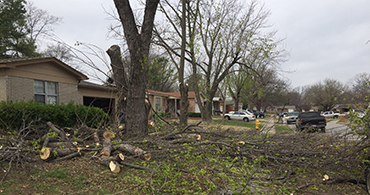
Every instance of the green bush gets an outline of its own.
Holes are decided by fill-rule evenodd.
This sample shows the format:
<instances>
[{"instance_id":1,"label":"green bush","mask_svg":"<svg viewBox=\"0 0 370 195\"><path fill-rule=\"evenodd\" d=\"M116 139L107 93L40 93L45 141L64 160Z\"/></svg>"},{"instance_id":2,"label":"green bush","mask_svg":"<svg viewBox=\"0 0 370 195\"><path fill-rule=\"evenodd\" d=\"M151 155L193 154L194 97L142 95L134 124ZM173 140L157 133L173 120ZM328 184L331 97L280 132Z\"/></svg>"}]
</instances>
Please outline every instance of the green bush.
<instances>
[{"instance_id":1,"label":"green bush","mask_svg":"<svg viewBox=\"0 0 370 195\"><path fill-rule=\"evenodd\" d=\"M189 112L188 111L188 116L191 117L195 117L200 118L201 117L201 113Z\"/></svg>"},{"instance_id":2,"label":"green bush","mask_svg":"<svg viewBox=\"0 0 370 195\"><path fill-rule=\"evenodd\" d=\"M33 121L35 125L40 124L44 124L49 121L61 127L73 127L79 124L85 124L91 127L96 127L103 123L107 123L109 121L109 117L102 109L94 107L88 107L83 105L79 105L72 103L72 102L66 105L63 104L59 105L43 104L36 102L32 101L28 102L17 102L7 101L9 102L2 101L0 104L0 128L5 129L19 129L23 124L26 125Z\"/></svg>"}]
</instances>

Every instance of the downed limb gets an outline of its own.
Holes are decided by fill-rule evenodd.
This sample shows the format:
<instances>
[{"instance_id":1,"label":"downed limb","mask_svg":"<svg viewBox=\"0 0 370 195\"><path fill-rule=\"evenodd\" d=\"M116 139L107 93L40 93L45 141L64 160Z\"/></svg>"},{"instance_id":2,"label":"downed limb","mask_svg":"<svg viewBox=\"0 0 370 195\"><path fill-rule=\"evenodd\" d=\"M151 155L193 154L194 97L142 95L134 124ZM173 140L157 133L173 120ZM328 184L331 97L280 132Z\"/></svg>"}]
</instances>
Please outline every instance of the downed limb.
<instances>
[{"instance_id":1,"label":"downed limb","mask_svg":"<svg viewBox=\"0 0 370 195\"><path fill-rule=\"evenodd\" d=\"M178 144L187 143L199 141L201 140L201 136L198 134L188 134L190 135L180 136L179 136L180 138L169 141L170 144Z\"/></svg>"},{"instance_id":2,"label":"downed limb","mask_svg":"<svg viewBox=\"0 0 370 195\"><path fill-rule=\"evenodd\" d=\"M200 126L198 125L203 121L199 121L197 124L193 125L189 125L184 128L178 132L171 133L167 135L161 137L161 139L164 139L165 140L170 138L176 135L184 133L186 130L192 127Z\"/></svg>"},{"instance_id":3,"label":"downed limb","mask_svg":"<svg viewBox=\"0 0 370 195\"><path fill-rule=\"evenodd\" d=\"M56 127L56 126L49 121L50 122L45 123L51 128L51 130L59 135L62 141L66 141L67 139L67 138L64 132Z\"/></svg>"},{"instance_id":4,"label":"downed limb","mask_svg":"<svg viewBox=\"0 0 370 195\"><path fill-rule=\"evenodd\" d=\"M142 158L147 161L149 161L151 158L151 154L145 151L138 147L127 144L120 144L119 147L115 148L115 149L120 151L129 153L137 156Z\"/></svg>"},{"instance_id":5,"label":"downed limb","mask_svg":"<svg viewBox=\"0 0 370 195\"><path fill-rule=\"evenodd\" d=\"M79 148L81 147L73 148L54 148L44 147L46 148L42 148L40 154L40 158L45 161L49 161L59 158L57 157L62 157L70 155L75 153L79 153L82 151L95 151L98 149L90 148ZM64 159L70 159L66 157L65 157ZM71 155L74 156L70 158L72 158L75 156Z\"/></svg>"}]
</instances>

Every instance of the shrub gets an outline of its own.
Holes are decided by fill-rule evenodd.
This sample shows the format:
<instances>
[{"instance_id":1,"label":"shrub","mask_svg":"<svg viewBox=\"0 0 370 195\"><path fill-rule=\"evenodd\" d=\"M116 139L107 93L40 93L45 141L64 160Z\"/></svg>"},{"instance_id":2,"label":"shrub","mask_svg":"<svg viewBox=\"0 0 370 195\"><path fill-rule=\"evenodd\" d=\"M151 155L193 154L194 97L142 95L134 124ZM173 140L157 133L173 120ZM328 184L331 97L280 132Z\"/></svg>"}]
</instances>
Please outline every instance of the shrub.
<instances>
[{"instance_id":1,"label":"shrub","mask_svg":"<svg viewBox=\"0 0 370 195\"><path fill-rule=\"evenodd\" d=\"M189 112L188 111L188 116L191 117L195 117L200 118L201 117L201 113Z\"/></svg>"},{"instance_id":2,"label":"shrub","mask_svg":"<svg viewBox=\"0 0 370 195\"><path fill-rule=\"evenodd\" d=\"M59 105L43 104L36 102L32 101L28 102L20 102L4 101L0 103L0 128L5 129L19 129L23 124L28 125L30 122L34 121L36 125L39 124L45 124L48 120L61 127L73 127L79 124L85 124L91 127L96 127L103 123L109 122L109 117L102 109L94 107L86 107L88 106L74 104L73 102L65 105L63 104Z\"/></svg>"}]
</instances>

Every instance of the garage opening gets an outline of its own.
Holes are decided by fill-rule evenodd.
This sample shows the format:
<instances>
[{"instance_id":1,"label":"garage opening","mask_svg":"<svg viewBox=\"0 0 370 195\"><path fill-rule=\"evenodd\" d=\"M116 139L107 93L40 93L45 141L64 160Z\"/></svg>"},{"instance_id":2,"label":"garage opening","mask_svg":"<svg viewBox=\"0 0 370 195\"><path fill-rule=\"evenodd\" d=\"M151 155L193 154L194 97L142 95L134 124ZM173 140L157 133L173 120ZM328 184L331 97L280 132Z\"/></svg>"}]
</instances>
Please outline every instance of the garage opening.
<instances>
[{"instance_id":1,"label":"garage opening","mask_svg":"<svg viewBox=\"0 0 370 195\"><path fill-rule=\"evenodd\" d=\"M86 106L91 106L100 108L110 116L112 116L114 109L114 104L115 100L112 98L113 99L108 98L104 98L90 97L84 96L83 99L83 104Z\"/></svg>"}]
</instances>

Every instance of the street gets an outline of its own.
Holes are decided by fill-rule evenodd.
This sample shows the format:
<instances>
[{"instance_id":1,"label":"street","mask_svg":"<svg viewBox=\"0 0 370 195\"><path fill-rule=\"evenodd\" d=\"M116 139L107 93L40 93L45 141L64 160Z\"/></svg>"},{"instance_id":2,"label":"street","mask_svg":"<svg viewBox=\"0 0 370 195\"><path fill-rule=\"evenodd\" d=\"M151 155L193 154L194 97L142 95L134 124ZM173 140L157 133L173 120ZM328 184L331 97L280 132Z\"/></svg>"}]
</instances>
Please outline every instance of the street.
<instances>
[{"instance_id":1,"label":"street","mask_svg":"<svg viewBox=\"0 0 370 195\"><path fill-rule=\"evenodd\" d=\"M327 122L326 130L325 134L333 136L345 136L342 138L345 138L349 140L355 140L359 137L351 134L347 134L350 132L350 128L348 126L344 124L338 123L335 121L331 122ZM295 129L295 124L290 124L289 126L293 129Z\"/></svg>"}]
</instances>

